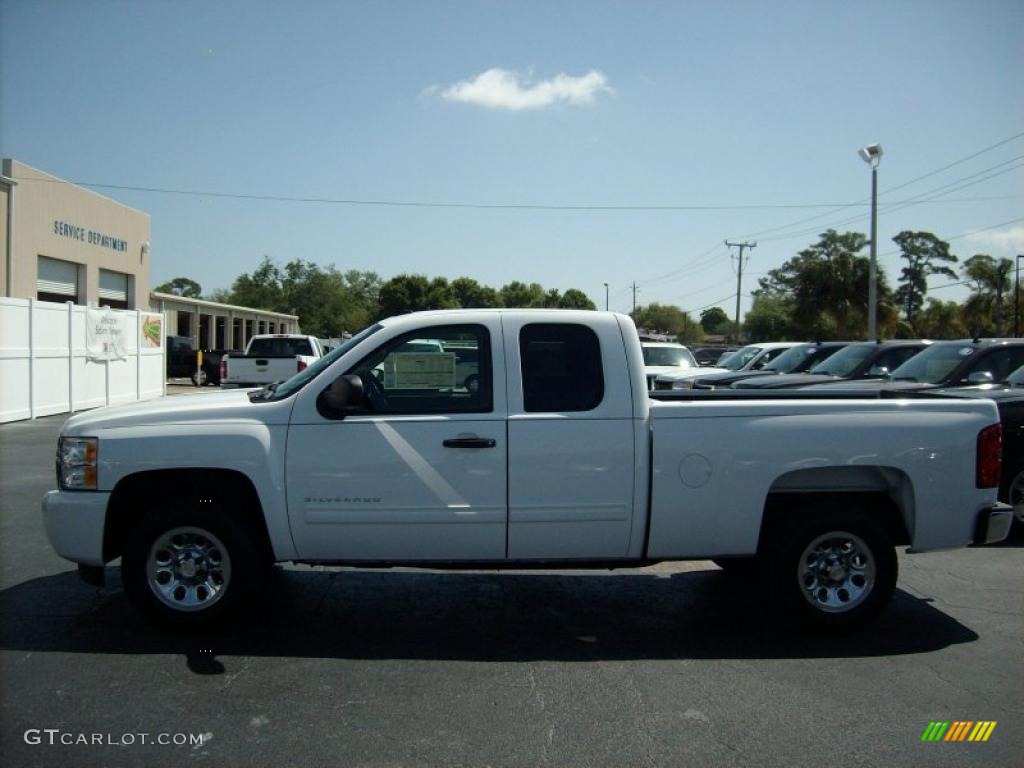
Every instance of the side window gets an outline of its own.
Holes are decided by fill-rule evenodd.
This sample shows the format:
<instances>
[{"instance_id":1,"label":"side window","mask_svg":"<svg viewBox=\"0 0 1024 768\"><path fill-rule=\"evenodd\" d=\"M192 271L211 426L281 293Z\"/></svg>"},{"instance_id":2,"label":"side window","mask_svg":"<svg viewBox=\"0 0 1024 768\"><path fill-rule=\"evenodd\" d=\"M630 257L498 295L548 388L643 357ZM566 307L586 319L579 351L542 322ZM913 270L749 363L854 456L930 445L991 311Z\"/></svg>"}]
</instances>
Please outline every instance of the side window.
<instances>
[{"instance_id":1,"label":"side window","mask_svg":"<svg viewBox=\"0 0 1024 768\"><path fill-rule=\"evenodd\" d=\"M767 351L759 361L755 364L754 368L758 370L762 369L769 363L788 350L785 348L779 348Z\"/></svg>"},{"instance_id":2,"label":"side window","mask_svg":"<svg viewBox=\"0 0 1024 768\"><path fill-rule=\"evenodd\" d=\"M595 409L604 398L603 370L599 340L592 329L578 324L537 323L524 326L520 331L519 340L525 411L530 412L580 412Z\"/></svg>"},{"instance_id":3,"label":"side window","mask_svg":"<svg viewBox=\"0 0 1024 768\"><path fill-rule=\"evenodd\" d=\"M367 394L368 411L376 413L413 414L475 412L489 412L493 410L493 387L489 330L479 324L430 327L401 336L386 343L361 361L348 372L360 376Z\"/></svg>"},{"instance_id":4,"label":"side window","mask_svg":"<svg viewBox=\"0 0 1024 768\"><path fill-rule=\"evenodd\" d=\"M887 368L890 372L919 352L919 349L912 347L901 347L889 351L882 354L875 365Z\"/></svg>"},{"instance_id":5,"label":"side window","mask_svg":"<svg viewBox=\"0 0 1024 768\"><path fill-rule=\"evenodd\" d=\"M972 373L979 371L987 371L992 374L994 381L999 382L1004 381L1010 374L1024 363L1024 348L1011 348L998 349L987 355L980 356L964 374L964 380Z\"/></svg>"}]
</instances>

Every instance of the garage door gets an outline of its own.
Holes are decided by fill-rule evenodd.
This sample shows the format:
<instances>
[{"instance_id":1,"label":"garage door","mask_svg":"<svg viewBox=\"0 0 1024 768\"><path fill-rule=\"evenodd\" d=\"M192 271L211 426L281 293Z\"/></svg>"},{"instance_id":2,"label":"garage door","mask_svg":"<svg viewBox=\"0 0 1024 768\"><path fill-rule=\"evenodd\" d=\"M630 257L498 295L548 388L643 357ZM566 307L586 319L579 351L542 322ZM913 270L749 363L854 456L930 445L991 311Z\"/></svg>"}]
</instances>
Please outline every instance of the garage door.
<instances>
[{"instance_id":1,"label":"garage door","mask_svg":"<svg viewBox=\"0 0 1024 768\"><path fill-rule=\"evenodd\" d=\"M65 301L69 300L76 301L78 296L78 279L79 265L70 262L39 256L38 261L37 291L40 299L45 300Z\"/></svg>"},{"instance_id":2,"label":"garage door","mask_svg":"<svg viewBox=\"0 0 1024 768\"><path fill-rule=\"evenodd\" d=\"M122 303L126 303L128 298L128 275L121 273L100 269L99 276L98 296L101 301Z\"/></svg>"}]
</instances>

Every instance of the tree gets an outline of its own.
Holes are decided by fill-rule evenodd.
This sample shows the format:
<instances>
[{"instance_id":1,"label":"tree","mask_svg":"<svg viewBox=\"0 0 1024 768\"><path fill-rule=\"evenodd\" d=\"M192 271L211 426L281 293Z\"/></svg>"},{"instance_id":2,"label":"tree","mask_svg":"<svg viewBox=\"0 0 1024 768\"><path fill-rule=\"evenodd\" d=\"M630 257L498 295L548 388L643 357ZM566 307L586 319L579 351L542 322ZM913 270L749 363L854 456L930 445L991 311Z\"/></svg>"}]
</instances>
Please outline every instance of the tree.
<instances>
[{"instance_id":1,"label":"tree","mask_svg":"<svg viewBox=\"0 0 1024 768\"><path fill-rule=\"evenodd\" d=\"M730 319L724 310L720 306L716 306L703 310L700 315L700 324L705 332L711 334L721 333L730 325Z\"/></svg>"},{"instance_id":2,"label":"tree","mask_svg":"<svg viewBox=\"0 0 1024 768\"><path fill-rule=\"evenodd\" d=\"M927 288L927 278L932 275L942 275L956 280L956 273L948 264L957 263L957 257L949 252L949 245L930 232L912 231L904 230L892 239L901 249L901 258L907 260L907 265L903 266L899 280L900 285L895 294L895 300L902 307L908 323L913 326L915 317L923 304Z\"/></svg>"},{"instance_id":3,"label":"tree","mask_svg":"<svg viewBox=\"0 0 1024 768\"><path fill-rule=\"evenodd\" d=\"M243 306L276 311L286 311L283 291L281 285L282 276L280 270L270 257L265 255L259 266L251 273L244 273L237 278L232 285L231 292L231 302Z\"/></svg>"},{"instance_id":4,"label":"tree","mask_svg":"<svg viewBox=\"0 0 1024 768\"><path fill-rule=\"evenodd\" d=\"M831 229L820 235L819 241L762 278L754 297L766 294L784 296L791 302L791 330L795 336L825 340L863 338L867 332L869 258L858 254L867 245L867 238L862 233L848 232L840 234ZM884 272L877 274L879 335L895 327L897 316L891 300L892 292L888 285Z\"/></svg>"},{"instance_id":5,"label":"tree","mask_svg":"<svg viewBox=\"0 0 1024 768\"><path fill-rule=\"evenodd\" d=\"M650 331L678 337L679 341L685 343L698 343L703 341L704 333L699 323L695 321L685 312L677 306L652 303L646 306L638 306L632 314L634 321L638 328L642 328Z\"/></svg>"},{"instance_id":6,"label":"tree","mask_svg":"<svg viewBox=\"0 0 1024 768\"><path fill-rule=\"evenodd\" d=\"M458 308L458 299L454 290L446 278L440 277L429 279L423 275L415 275L401 274L383 283L379 289L377 318L383 318L410 312L434 309Z\"/></svg>"},{"instance_id":7,"label":"tree","mask_svg":"<svg viewBox=\"0 0 1024 768\"><path fill-rule=\"evenodd\" d=\"M538 283L526 284L518 281L514 281L500 288L502 305L506 307L521 308L544 307L548 298L542 286Z\"/></svg>"},{"instance_id":8,"label":"tree","mask_svg":"<svg viewBox=\"0 0 1024 768\"><path fill-rule=\"evenodd\" d=\"M201 298L202 294L202 289L199 283L187 277L177 277L156 287L155 291L188 298Z\"/></svg>"},{"instance_id":9,"label":"tree","mask_svg":"<svg viewBox=\"0 0 1024 768\"><path fill-rule=\"evenodd\" d=\"M977 254L963 262L962 273L971 285L972 294L965 303L963 312L965 322L973 335L1000 336L1004 331L1004 319L1007 315L1007 303L1004 299L1011 290L1010 276L1013 272L1014 264L1012 260L1004 258L997 260L986 254Z\"/></svg>"},{"instance_id":10,"label":"tree","mask_svg":"<svg viewBox=\"0 0 1024 768\"><path fill-rule=\"evenodd\" d=\"M210 301L229 304L232 303L232 294L230 290L231 289L219 288L211 291L203 298Z\"/></svg>"},{"instance_id":11,"label":"tree","mask_svg":"<svg viewBox=\"0 0 1024 768\"><path fill-rule=\"evenodd\" d=\"M932 339L953 339L966 337L968 333L961 308L955 301L944 302L936 299L929 299L927 305L918 313L914 327L916 332L920 337Z\"/></svg>"},{"instance_id":12,"label":"tree","mask_svg":"<svg viewBox=\"0 0 1024 768\"><path fill-rule=\"evenodd\" d=\"M482 285L472 278L460 277L452 281L451 286L456 296L459 306L463 308L492 308L501 306L501 299L497 292L491 287Z\"/></svg>"},{"instance_id":13,"label":"tree","mask_svg":"<svg viewBox=\"0 0 1024 768\"><path fill-rule=\"evenodd\" d=\"M582 291L574 288L570 288L563 293L558 303L558 307L564 309L573 309L596 310L596 304Z\"/></svg>"},{"instance_id":14,"label":"tree","mask_svg":"<svg viewBox=\"0 0 1024 768\"><path fill-rule=\"evenodd\" d=\"M773 341L784 340L797 337L791 329L792 325L791 319L792 311L791 303L785 296L768 293L760 293L755 296L751 308L745 316L743 324L747 338L758 341Z\"/></svg>"}]
</instances>

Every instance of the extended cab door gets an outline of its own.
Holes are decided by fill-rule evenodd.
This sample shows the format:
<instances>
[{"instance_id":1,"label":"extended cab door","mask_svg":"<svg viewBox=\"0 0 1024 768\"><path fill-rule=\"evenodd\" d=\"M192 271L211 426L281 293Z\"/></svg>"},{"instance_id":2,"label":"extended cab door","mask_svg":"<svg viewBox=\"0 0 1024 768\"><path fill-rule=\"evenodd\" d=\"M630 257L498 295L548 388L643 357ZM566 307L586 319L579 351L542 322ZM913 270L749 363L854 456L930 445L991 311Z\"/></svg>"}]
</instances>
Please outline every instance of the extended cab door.
<instances>
[{"instance_id":1,"label":"extended cab door","mask_svg":"<svg viewBox=\"0 0 1024 768\"><path fill-rule=\"evenodd\" d=\"M509 516L508 555L510 559L610 559L627 557L634 509L634 431L632 391L621 331L614 316L595 313L587 323L557 322L557 312L532 318L511 313L504 318L506 364L509 389Z\"/></svg>"},{"instance_id":2,"label":"extended cab door","mask_svg":"<svg viewBox=\"0 0 1024 768\"><path fill-rule=\"evenodd\" d=\"M286 469L288 508L293 539L300 559L360 561L419 561L502 560L505 556L507 509L507 459L505 382L502 373L503 346L500 314L482 313L463 323L428 325L397 335L380 330L381 340L357 362L336 372L360 374L371 397L366 410L336 421L323 417L314 406L315 398L336 378L333 369L318 377L300 393L289 430Z\"/></svg>"}]
</instances>

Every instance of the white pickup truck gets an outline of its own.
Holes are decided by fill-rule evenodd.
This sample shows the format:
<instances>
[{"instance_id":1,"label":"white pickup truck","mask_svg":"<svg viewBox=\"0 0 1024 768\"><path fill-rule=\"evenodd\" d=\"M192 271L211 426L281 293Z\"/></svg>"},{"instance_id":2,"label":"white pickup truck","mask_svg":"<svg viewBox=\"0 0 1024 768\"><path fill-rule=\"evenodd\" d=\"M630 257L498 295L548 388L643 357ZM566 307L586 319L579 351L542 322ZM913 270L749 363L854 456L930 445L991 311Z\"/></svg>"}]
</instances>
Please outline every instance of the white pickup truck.
<instances>
[{"instance_id":1,"label":"white pickup truck","mask_svg":"<svg viewBox=\"0 0 1024 768\"><path fill-rule=\"evenodd\" d=\"M285 380L303 370L324 354L318 338L311 336L292 334L262 334L251 337L244 355L225 355L220 362L220 387L225 388L254 388Z\"/></svg>"},{"instance_id":2,"label":"white pickup truck","mask_svg":"<svg viewBox=\"0 0 1024 768\"><path fill-rule=\"evenodd\" d=\"M1007 536L1011 508L997 503L1001 434L996 406L988 400L893 400L786 392L750 395L740 392L663 393L664 402L647 396L640 342L629 317L608 313L548 310L459 310L408 314L374 324L284 383L254 391L171 398L96 410L69 418L58 443L56 489L42 500L47 535L60 556L79 563L83 578L102 584L103 565L121 556L121 580L134 605L166 624L195 625L222 619L262 596L261 584L273 562L475 568L632 567L660 561L713 558L729 571L756 568L757 591L800 618L835 630L858 626L881 610L895 589L898 545L915 552L988 543Z\"/></svg>"}]
</instances>

